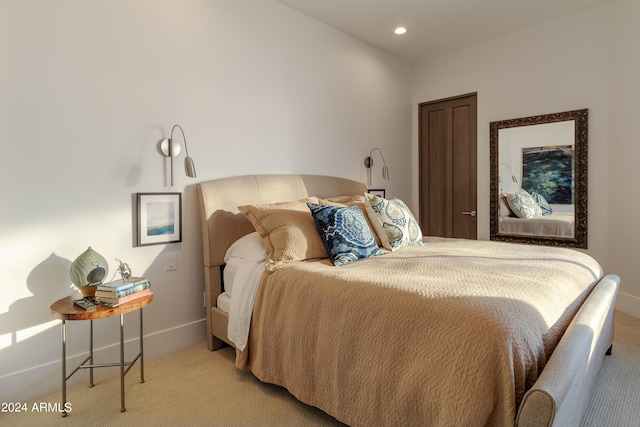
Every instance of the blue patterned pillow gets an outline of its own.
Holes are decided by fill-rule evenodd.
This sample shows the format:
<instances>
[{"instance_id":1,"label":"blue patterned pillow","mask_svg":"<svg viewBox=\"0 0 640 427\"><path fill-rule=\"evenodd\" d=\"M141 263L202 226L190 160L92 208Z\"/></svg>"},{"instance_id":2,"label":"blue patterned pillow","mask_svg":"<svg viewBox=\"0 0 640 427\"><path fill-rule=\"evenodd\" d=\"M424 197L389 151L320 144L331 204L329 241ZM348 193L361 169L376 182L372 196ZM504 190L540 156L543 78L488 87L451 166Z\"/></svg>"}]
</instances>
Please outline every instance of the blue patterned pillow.
<instances>
[{"instance_id":1,"label":"blue patterned pillow","mask_svg":"<svg viewBox=\"0 0 640 427\"><path fill-rule=\"evenodd\" d=\"M549 215L553 213L553 211L549 204L546 200L542 195L538 193L532 192L531 195L533 199L539 206L541 210L542 215Z\"/></svg>"},{"instance_id":2,"label":"blue patterned pillow","mask_svg":"<svg viewBox=\"0 0 640 427\"><path fill-rule=\"evenodd\" d=\"M358 259L373 256L382 255L383 253L378 246L361 209L355 206L328 206L308 202L307 204L311 211L312 215L325 244L330 260L336 267Z\"/></svg>"}]
</instances>

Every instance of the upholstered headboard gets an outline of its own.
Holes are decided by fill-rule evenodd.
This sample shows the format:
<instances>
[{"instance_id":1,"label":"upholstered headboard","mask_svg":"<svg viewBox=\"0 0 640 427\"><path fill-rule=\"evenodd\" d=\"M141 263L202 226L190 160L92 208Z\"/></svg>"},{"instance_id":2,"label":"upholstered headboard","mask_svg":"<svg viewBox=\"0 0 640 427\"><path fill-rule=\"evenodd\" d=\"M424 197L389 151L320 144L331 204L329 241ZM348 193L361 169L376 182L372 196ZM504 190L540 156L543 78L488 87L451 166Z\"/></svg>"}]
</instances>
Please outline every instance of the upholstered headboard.
<instances>
[{"instance_id":1,"label":"upholstered headboard","mask_svg":"<svg viewBox=\"0 0 640 427\"><path fill-rule=\"evenodd\" d=\"M253 227L239 211L237 206L252 204L266 204L285 201L291 201L310 196L324 198L334 196L363 194L367 189L363 183L343 178L315 175L249 175L213 180L196 184L200 203L204 258L205 267L219 266L224 263L223 258L229 246L239 238L253 231Z\"/></svg>"},{"instance_id":2,"label":"upholstered headboard","mask_svg":"<svg viewBox=\"0 0 640 427\"><path fill-rule=\"evenodd\" d=\"M317 175L248 175L218 179L197 184L197 192L200 205L202 232L206 298L208 307L215 307L217 297L222 292L221 267L224 263L224 255L231 244L241 237L254 231L253 225L238 211L238 206L253 204L267 204L301 199L310 196L324 198L337 196L363 194L367 189L363 183L343 178Z\"/></svg>"}]
</instances>

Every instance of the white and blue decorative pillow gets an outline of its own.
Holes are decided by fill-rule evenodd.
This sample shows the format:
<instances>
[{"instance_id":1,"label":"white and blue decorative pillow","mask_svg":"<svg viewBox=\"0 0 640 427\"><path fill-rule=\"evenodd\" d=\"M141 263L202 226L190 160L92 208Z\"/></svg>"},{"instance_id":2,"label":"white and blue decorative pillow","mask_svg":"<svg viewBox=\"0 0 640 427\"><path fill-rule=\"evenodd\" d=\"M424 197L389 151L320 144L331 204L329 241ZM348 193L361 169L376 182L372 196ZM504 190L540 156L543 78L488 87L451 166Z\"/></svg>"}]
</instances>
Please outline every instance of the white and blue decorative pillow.
<instances>
[{"instance_id":1,"label":"white and blue decorative pillow","mask_svg":"<svg viewBox=\"0 0 640 427\"><path fill-rule=\"evenodd\" d=\"M369 217L376 217L377 221L372 219L371 221L384 247L392 251L404 246L417 246L422 245L422 232L417 221L410 210L402 200L396 198L389 200L383 198L369 193L365 193L365 197L367 201L366 207Z\"/></svg>"},{"instance_id":2,"label":"white and blue decorative pillow","mask_svg":"<svg viewBox=\"0 0 640 427\"><path fill-rule=\"evenodd\" d=\"M541 216L542 212L539 205L525 189L521 189L516 193L509 193L505 194L509 206L518 218L532 218Z\"/></svg>"},{"instance_id":3,"label":"white and blue decorative pillow","mask_svg":"<svg viewBox=\"0 0 640 427\"><path fill-rule=\"evenodd\" d=\"M307 203L327 250L330 259L333 265L340 266L355 260L384 254L380 249L361 209L355 206L328 206L309 202Z\"/></svg>"},{"instance_id":4,"label":"white and blue decorative pillow","mask_svg":"<svg viewBox=\"0 0 640 427\"><path fill-rule=\"evenodd\" d=\"M539 206L541 210L542 215L549 215L553 213L552 209L546 199L540 194L532 191L531 196L533 199Z\"/></svg>"}]
</instances>

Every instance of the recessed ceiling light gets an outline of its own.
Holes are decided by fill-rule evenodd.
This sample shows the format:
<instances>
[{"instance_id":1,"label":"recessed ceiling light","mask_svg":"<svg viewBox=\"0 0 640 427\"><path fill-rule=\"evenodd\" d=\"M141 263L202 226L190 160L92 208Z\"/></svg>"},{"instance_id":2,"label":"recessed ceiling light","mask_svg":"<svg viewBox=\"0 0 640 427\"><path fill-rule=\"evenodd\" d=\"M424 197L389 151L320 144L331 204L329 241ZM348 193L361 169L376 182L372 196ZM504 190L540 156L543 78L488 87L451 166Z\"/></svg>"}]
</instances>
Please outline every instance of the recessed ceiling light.
<instances>
[{"instance_id":1,"label":"recessed ceiling light","mask_svg":"<svg viewBox=\"0 0 640 427\"><path fill-rule=\"evenodd\" d=\"M407 31L405 27L397 27L394 31L395 34L400 35L405 34Z\"/></svg>"}]
</instances>

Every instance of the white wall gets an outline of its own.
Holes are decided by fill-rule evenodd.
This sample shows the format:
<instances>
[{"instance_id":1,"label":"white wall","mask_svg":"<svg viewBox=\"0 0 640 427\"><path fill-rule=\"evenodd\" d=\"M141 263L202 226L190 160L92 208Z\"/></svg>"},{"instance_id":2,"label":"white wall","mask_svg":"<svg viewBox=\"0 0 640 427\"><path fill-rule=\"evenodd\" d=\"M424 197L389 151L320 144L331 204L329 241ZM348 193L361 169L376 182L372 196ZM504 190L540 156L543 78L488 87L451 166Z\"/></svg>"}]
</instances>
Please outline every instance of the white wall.
<instances>
[{"instance_id":1,"label":"white wall","mask_svg":"<svg viewBox=\"0 0 640 427\"><path fill-rule=\"evenodd\" d=\"M640 51L637 44L640 39L640 3L636 0L618 0L611 3L611 23L609 47L609 58L610 70L609 83L610 87L608 147L608 203L609 269L619 274L622 278L621 289L617 305L623 310L640 318L640 273L638 269L638 243L640 239L640 226L637 213L640 209L640 200L637 195L638 182L640 182L640 128L637 123L640 116Z\"/></svg>"},{"instance_id":2,"label":"white wall","mask_svg":"<svg viewBox=\"0 0 640 427\"><path fill-rule=\"evenodd\" d=\"M5 0L0 17L0 125L1 132L0 179L3 189L0 216L0 401L20 401L59 388L60 356L59 323L48 316L50 303L73 292L68 275L70 262L90 245L109 260L112 275L119 258L129 263L135 274L150 277L156 300L145 310L146 357L157 356L205 340L200 229L194 182L226 176L261 173L319 173L366 181L363 159L374 146L382 147L393 180L385 183L375 169L373 187L386 187L389 195L410 199L411 105L411 65L275 2L260 0L217 0L155 1ZM133 248L133 193L183 191L184 230L183 243ZM157 142L177 123L183 126L199 177L192 181L178 169L175 187L168 188L166 162L157 152ZM116 356L117 318L96 322L98 357ZM68 329L69 353L77 359L87 351L87 324L71 322ZM178 271L166 272L166 254L177 254ZM136 316L128 318L127 339L136 337ZM73 378L84 381L86 371Z\"/></svg>"}]
</instances>

